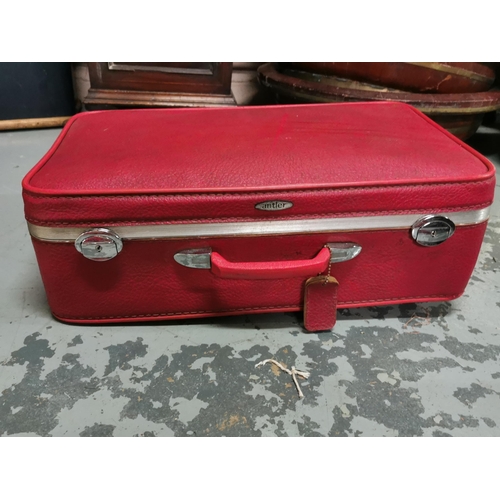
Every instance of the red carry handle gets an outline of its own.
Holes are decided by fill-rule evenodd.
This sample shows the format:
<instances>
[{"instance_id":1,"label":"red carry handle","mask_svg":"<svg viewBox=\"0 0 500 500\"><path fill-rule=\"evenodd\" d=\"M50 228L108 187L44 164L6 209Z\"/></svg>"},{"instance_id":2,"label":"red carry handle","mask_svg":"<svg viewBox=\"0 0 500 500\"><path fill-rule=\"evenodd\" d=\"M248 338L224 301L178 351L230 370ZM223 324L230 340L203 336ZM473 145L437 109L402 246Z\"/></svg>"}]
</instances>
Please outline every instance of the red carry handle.
<instances>
[{"instance_id":1,"label":"red carry handle","mask_svg":"<svg viewBox=\"0 0 500 500\"><path fill-rule=\"evenodd\" d=\"M331 255L329 248L323 248L314 259L305 260L285 261L263 262L230 262L216 252L211 252L211 271L217 276L221 278L238 279L279 279L306 276L310 277L326 271Z\"/></svg>"}]
</instances>

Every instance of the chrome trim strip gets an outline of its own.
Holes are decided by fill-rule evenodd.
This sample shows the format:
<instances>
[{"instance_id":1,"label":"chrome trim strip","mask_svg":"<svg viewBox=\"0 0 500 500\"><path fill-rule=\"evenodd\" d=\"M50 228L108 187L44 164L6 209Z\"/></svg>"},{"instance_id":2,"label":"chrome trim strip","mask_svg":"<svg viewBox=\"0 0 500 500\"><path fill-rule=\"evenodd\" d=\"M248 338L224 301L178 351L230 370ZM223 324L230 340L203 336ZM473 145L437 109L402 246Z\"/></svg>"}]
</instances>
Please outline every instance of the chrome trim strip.
<instances>
[{"instance_id":1,"label":"chrome trim strip","mask_svg":"<svg viewBox=\"0 0 500 500\"><path fill-rule=\"evenodd\" d=\"M401 215L336 218L265 221L251 222L211 223L204 224L196 223L129 226L108 226L107 229L112 229L121 239L128 240L175 239L208 237L257 236L318 233L394 229L409 229L419 219L427 215L437 215L450 218L456 226L473 225L486 221L489 217L490 207L481 210L446 213L424 213ZM92 229L92 227L69 227L59 228L40 226L28 223L29 231L34 238L45 241L60 242L73 242L85 231Z\"/></svg>"}]
</instances>

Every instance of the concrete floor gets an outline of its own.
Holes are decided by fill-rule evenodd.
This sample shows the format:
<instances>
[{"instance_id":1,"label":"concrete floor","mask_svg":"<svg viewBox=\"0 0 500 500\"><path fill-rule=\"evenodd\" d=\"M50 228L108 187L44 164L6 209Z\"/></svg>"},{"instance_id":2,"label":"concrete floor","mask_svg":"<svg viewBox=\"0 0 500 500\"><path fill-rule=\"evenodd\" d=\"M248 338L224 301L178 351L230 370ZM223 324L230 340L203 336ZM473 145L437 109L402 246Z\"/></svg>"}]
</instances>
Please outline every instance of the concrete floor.
<instances>
[{"instance_id":1,"label":"concrete floor","mask_svg":"<svg viewBox=\"0 0 500 500\"><path fill-rule=\"evenodd\" d=\"M0 436L500 436L500 272L500 200L496 200L478 264L464 296L453 302L346 310L341 312L334 333L304 334L297 314L275 314L206 320L120 326L70 326L54 320L49 311L23 215L20 183L23 176L49 148L60 130L1 132L0 137L1 240L0 365ZM500 166L500 126L484 128L469 143ZM306 398L300 400L289 376L268 365L255 369L255 363L270 357L311 372L309 380L300 382Z\"/></svg>"}]
</instances>

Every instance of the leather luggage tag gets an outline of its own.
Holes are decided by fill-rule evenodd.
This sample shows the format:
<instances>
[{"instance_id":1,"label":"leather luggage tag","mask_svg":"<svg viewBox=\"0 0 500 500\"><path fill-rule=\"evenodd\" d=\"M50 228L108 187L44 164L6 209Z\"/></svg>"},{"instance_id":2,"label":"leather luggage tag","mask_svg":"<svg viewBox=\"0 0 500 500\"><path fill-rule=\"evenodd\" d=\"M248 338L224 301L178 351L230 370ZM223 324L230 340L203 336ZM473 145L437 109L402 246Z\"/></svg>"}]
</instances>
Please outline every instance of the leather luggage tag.
<instances>
[{"instance_id":1,"label":"leather luggage tag","mask_svg":"<svg viewBox=\"0 0 500 500\"><path fill-rule=\"evenodd\" d=\"M332 329L336 322L337 310L337 293L339 284L337 280L330 276L319 275L308 279L305 284L304 305L304 325L306 329L311 332L323 331Z\"/></svg>"}]
</instances>

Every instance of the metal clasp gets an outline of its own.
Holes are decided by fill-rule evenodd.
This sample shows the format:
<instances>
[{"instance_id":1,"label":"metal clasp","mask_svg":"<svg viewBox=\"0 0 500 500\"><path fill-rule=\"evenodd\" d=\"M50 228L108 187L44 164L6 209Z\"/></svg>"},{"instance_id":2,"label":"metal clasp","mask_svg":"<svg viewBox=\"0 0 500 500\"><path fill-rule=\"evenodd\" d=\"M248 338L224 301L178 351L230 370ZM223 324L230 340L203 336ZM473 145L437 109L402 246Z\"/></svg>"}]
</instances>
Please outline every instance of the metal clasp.
<instances>
[{"instance_id":1,"label":"metal clasp","mask_svg":"<svg viewBox=\"0 0 500 500\"><path fill-rule=\"evenodd\" d=\"M423 246L435 246L442 243L452 236L455 230L455 224L448 218L443 216L429 215L419 219L412 225L411 232L412 238L419 244Z\"/></svg>"},{"instance_id":2,"label":"metal clasp","mask_svg":"<svg viewBox=\"0 0 500 500\"><path fill-rule=\"evenodd\" d=\"M123 247L123 243L120 237L109 229L97 228L82 233L75 241L75 248L85 257L94 261L106 261L116 257Z\"/></svg>"}]
</instances>

